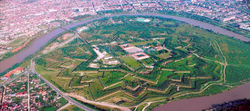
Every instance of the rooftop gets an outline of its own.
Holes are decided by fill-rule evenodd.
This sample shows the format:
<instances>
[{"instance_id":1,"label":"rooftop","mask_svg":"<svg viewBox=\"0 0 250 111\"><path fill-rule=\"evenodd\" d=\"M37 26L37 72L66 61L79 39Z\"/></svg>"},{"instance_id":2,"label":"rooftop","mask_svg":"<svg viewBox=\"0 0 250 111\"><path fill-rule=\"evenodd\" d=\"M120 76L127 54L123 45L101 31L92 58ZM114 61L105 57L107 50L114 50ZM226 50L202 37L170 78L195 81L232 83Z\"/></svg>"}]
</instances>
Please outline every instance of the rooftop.
<instances>
[{"instance_id":1,"label":"rooftop","mask_svg":"<svg viewBox=\"0 0 250 111\"><path fill-rule=\"evenodd\" d=\"M140 48L134 46L128 43L128 44L119 45L122 49L131 54L139 52L140 52L144 51Z\"/></svg>"},{"instance_id":2,"label":"rooftop","mask_svg":"<svg viewBox=\"0 0 250 111\"><path fill-rule=\"evenodd\" d=\"M139 52L139 53L132 54L132 58L133 57L137 60L141 60L151 57L143 52Z\"/></svg>"}]
</instances>

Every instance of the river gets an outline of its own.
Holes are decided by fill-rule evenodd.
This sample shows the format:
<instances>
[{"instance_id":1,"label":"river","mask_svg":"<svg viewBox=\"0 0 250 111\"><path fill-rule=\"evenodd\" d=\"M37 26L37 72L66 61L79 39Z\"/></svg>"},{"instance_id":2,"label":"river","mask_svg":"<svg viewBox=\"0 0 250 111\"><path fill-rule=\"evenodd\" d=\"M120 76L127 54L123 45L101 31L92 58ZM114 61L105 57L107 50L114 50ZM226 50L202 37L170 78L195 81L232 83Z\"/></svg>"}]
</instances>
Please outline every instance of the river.
<instances>
[{"instance_id":1,"label":"river","mask_svg":"<svg viewBox=\"0 0 250 111\"><path fill-rule=\"evenodd\" d=\"M250 81L249 83L242 85L228 91L222 92L224 93L219 93L214 95L202 97L188 99L184 99L175 101L165 104L162 105L158 107L154 108L154 111L201 111L202 109L206 109L210 107L211 107L212 104L218 104L238 99L250 98Z\"/></svg>"},{"instance_id":2,"label":"river","mask_svg":"<svg viewBox=\"0 0 250 111\"><path fill-rule=\"evenodd\" d=\"M248 87L250 87L250 83L243 85L236 88L232 90L218 94L213 96L196 98L192 99L182 100L180 100L163 105L157 108L155 108L156 110L160 109L165 110L169 108L169 111L173 111L183 110L189 108L194 108L198 106L201 106L198 108L206 108L212 104L215 103L227 101L231 98L230 100L237 99L239 99L235 97L243 98L246 97L250 97L250 90ZM205 29L209 29L217 33L223 34L228 36L230 37L234 37L242 41L246 41L246 42L250 41L250 38L245 37L243 36L227 30L210 24L187 18L168 15L149 13L131 13L127 14L118 14L108 15L100 17L90 19L74 23L71 24L63 27L68 29L71 28L97 20L101 19L105 17L122 16L122 15L133 16L156 16L166 18L170 18L185 22L189 24L194 26L198 26ZM17 54L11 57L0 62L0 73L5 71L6 69L11 68L14 64L22 62L26 57L35 53L40 50L40 48L47 44L51 39L64 32L65 32L65 30L61 28L59 28L37 39L29 46L24 50ZM249 90L245 90L244 88L249 89ZM174 108L178 109L174 110ZM204 99L209 99L207 100Z\"/></svg>"}]
</instances>

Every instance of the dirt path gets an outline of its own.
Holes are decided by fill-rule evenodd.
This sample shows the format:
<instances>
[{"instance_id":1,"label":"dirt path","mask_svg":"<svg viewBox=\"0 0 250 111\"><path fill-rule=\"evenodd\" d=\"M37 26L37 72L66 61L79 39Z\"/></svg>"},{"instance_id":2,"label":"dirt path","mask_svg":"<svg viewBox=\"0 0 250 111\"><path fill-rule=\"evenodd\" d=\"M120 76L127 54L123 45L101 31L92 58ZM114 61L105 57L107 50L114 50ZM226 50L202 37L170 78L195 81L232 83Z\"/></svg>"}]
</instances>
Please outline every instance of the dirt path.
<instances>
[{"instance_id":1,"label":"dirt path","mask_svg":"<svg viewBox=\"0 0 250 111\"><path fill-rule=\"evenodd\" d=\"M224 85L222 84L227 82L226 81L226 68L228 64L226 58L223 53L217 41L215 41L217 46L218 47L220 52L224 59L224 62L226 63L224 63L217 61L208 59L201 57L198 55L194 53L193 54L198 57L205 60L217 62L215 63L221 63L219 64L224 65L223 74L224 78L223 79L223 83L215 83L210 84L203 89L197 92L192 92L186 93L179 95L178 94L171 96L174 97L179 97L184 96L190 94L197 94L201 93L211 86L214 85ZM224 86L230 87L232 86L225 85Z\"/></svg>"},{"instance_id":2,"label":"dirt path","mask_svg":"<svg viewBox=\"0 0 250 111\"><path fill-rule=\"evenodd\" d=\"M224 63L214 60L209 59L202 57L201 58L198 54L194 53L193 54L197 57L207 61L210 61L221 64L222 65L224 65Z\"/></svg>"},{"instance_id":3,"label":"dirt path","mask_svg":"<svg viewBox=\"0 0 250 111\"><path fill-rule=\"evenodd\" d=\"M218 63L224 66L223 71L223 82L226 83L226 68L228 65L227 60L219 45L217 41L215 41L216 44L221 54L224 59L224 63L214 60L212 60L205 58L201 57L195 53L193 53L195 56L204 60L211 61L217 63Z\"/></svg>"},{"instance_id":4,"label":"dirt path","mask_svg":"<svg viewBox=\"0 0 250 111\"><path fill-rule=\"evenodd\" d=\"M151 105L152 102L148 102L146 106L141 110L144 111L145 111L146 108Z\"/></svg>"},{"instance_id":5,"label":"dirt path","mask_svg":"<svg viewBox=\"0 0 250 111\"><path fill-rule=\"evenodd\" d=\"M123 81L121 81L110 85L103 88L104 90L111 87L121 83L123 83Z\"/></svg>"},{"instance_id":6,"label":"dirt path","mask_svg":"<svg viewBox=\"0 0 250 111\"><path fill-rule=\"evenodd\" d=\"M58 109L55 111L61 111L71 105L71 103L68 103Z\"/></svg>"},{"instance_id":7,"label":"dirt path","mask_svg":"<svg viewBox=\"0 0 250 111\"><path fill-rule=\"evenodd\" d=\"M116 91L110 94L105 95L99 98L98 98L94 100L99 101L105 98L113 95L117 93L120 93L121 91L122 90L117 90L119 91Z\"/></svg>"},{"instance_id":8,"label":"dirt path","mask_svg":"<svg viewBox=\"0 0 250 111\"><path fill-rule=\"evenodd\" d=\"M97 102L88 100L81 96L73 93L64 93L69 96L77 99L83 102L91 104L104 106L112 108L117 108L123 111L132 111L130 109L126 107L118 106L116 105L103 102Z\"/></svg>"},{"instance_id":9,"label":"dirt path","mask_svg":"<svg viewBox=\"0 0 250 111\"><path fill-rule=\"evenodd\" d=\"M219 49L222 56L223 56L225 64L224 62L224 72L223 70L224 76L224 83L226 83L226 68L228 64L227 61L226 56L225 58L224 54L221 49L217 41L215 41Z\"/></svg>"},{"instance_id":10,"label":"dirt path","mask_svg":"<svg viewBox=\"0 0 250 111\"><path fill-rule=\"evenodd\" d=\"M69 43L75 39L76 37L77 39L77 36L73 36L73 37L67 40L62 43L58 44L57 46L52 48L50 46L50 49L48 50L43 51L43 55L44 54L48 53L59 47L61 47Z\"/></svg>"}]
</instances>

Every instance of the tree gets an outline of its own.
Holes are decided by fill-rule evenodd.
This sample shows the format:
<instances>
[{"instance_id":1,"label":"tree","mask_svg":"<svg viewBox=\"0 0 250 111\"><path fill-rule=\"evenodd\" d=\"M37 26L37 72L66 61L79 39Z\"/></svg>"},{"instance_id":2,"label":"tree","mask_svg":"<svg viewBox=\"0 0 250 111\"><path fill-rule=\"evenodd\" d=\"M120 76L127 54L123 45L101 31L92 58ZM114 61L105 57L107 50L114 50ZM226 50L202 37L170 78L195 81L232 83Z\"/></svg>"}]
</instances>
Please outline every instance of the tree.
<instances>
[{"instance_id":1,"label":"tree","mask_svg":"<svg viewBox=\"0 0 250 111\"><path fill-rule=\"evenodd\" d=\"M243 0L243 4L244 2L249 9L250 9L250 0Z\"/></svg>"},{"instance_id":2,"label":"tree","mask_svg":"<svg viewBox=\"0 0 250 111\"><path fill-rule=\"evenodd\" d=\"M36 64L41 65L45 67L47 64L46 60L45 60L42 58L38 58L36 59L35 60Z\"/></svg>"}]
</instances>

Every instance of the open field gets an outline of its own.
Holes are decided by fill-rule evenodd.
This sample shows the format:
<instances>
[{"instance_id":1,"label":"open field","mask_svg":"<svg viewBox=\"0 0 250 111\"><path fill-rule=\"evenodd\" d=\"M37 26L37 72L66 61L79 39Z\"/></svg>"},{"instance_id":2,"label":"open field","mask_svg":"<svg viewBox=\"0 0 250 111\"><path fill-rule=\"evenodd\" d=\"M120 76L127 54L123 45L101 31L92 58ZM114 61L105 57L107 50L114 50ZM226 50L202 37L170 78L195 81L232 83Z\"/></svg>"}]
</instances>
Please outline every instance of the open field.
<instances>
[{"instance_id":1,"label":"open field","mask_svg":"<svg viewBox=\"0 0 250 111\"><path fill-rule=\"evenodd\" d=\"M143 66L131 57L129 56L124 56L120 58L124 63L125 61L125 64L129 65L127 66L134 68L132 69L137 69Z\"/></svg>"},{"instance_id":2,"label":"open field","mask_svg":"<svg viewBox=\"0 0 250 111\"><path fill-rule=\"evenodd\" d=\"M21 45L21 44L26 42L27 41L27 37L23 36L24 37L20 37L13 41L8 44L9 46L14 47ZM25 39L25 40L24 41L24 39Z\"/></svg>"}]
</instances>

